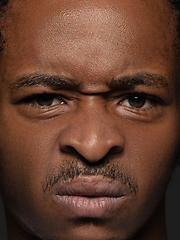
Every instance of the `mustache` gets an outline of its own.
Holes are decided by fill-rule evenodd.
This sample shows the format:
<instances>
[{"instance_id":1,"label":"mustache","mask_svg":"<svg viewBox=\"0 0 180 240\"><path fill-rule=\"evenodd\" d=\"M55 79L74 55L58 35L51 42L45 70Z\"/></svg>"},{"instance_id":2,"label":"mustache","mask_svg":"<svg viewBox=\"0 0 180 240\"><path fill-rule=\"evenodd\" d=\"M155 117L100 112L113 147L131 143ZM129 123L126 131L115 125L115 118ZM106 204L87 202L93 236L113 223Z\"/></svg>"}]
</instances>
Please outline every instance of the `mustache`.
<instances>
[{"instance_id":1,"label":"mustache","mask_svg":"<svg viewBox=\"0 0 180 240\"><path fill-rule=\"evenodd\" d=\"M109 160L105 163L87 165L83 164L78 158L70 161L66 159L66 160L62 161L65 162L60 166L56 166L49 170L44 181L41 183L42 185L43 192L45 193L52 190L56 184L63 183L68 181L72 181L74 178L78 178L80 176L100 176L108 178L114 181L120 182L122 184L126 185L130 193L131 194L136 195L136 194L138 190L138 182L135 177L128 173L127 171L123 170L123 166L116 163L112 163Z\"/></svg>"}]
</instances>

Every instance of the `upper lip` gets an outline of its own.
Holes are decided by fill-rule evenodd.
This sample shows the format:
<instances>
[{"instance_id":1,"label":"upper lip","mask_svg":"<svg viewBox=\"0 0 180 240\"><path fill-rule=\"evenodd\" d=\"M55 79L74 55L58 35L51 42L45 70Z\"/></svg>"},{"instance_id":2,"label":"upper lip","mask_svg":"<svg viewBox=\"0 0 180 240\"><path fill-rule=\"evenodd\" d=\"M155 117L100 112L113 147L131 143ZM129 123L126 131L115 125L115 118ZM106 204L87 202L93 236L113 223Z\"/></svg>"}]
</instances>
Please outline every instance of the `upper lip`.
<instances>
[{"instance_id":1,"label":"upper lip","mask_svg":"<svg viewBox=\"0 0 180 240\"><path fill-rule=\"evenodd\" d=\"M106 177L96 176L90 176L84 177L86 176L81 176L70 181L62 182L64 183L57 184L53 192L56 195L64 196L62 195L74 196L95 197L120 197L125 196L128 194L128 190L126 185L107 178Z\"/></svg>"}]
</instances>

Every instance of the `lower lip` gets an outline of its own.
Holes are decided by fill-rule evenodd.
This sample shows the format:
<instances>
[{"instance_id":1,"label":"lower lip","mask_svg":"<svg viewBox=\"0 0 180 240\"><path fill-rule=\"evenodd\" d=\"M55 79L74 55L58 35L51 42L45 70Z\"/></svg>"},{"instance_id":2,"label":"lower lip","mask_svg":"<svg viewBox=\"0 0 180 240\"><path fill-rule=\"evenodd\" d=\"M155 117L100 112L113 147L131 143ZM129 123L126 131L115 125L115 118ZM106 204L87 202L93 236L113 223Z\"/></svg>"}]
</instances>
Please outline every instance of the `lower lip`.
<instances>
[{"instance_id":1,"label":"lower lip","mask_svg":"<svg viewBox=\"0 0 180 240\"><path fill-rule=\"evenodd\" d=\"M125 197L124 196L120 197L94 197L74 196L70 196L66 195L60 196L61 195L56 195L55 197L56 201L59 205L72 213L77 217L86 217L97 218L104 217L108 214L112 213L121 207L125 199Z\"/></svg>"}]
</instances>

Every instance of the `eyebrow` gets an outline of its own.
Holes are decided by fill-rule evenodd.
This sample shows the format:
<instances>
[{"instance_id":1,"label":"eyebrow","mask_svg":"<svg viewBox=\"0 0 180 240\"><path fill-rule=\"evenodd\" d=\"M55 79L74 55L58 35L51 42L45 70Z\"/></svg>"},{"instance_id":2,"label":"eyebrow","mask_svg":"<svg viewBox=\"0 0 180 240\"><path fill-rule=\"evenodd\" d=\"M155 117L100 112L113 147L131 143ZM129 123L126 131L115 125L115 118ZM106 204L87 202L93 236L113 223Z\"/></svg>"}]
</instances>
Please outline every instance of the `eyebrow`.
<instances>
[{"instance_id":1,"label":"eyebrow","mask_svg":"<svg viewBox=\"0 0 180 240\"><path fill-rule=\"evenodd\" d=\"M19 77L16 82L10 84L8 88L14 91L18 91L20 88L24 88L34 86L38 86L38 85L42 86L46 86L58 88L78 88L79 84L73 79L72 79L65 77L60 77L56 75L45 74L41 73L33 73L31 74L27 74Z\"/></svg>"},{"instance_id":2,"label":"eyebrow","mask_svg":"<svg viewBox=\"0 0 180 240\"><path fill-rule=\"evenodd\" d=\"M167 79L162 75L158 74L154 74L146 72L141 72L143 73L138 73L134 75L130 76L124 76L116 79L112 79L111 81L107 83L110 88L113 89L117 89L117 88L122 89L131 88L129 89L134 89L134 87L139 85L148 86L152 86L157 88L161 88L160 87L168 89L169 85Z\"/></svg>"},{"instance_id":3,"label":"eyebrow","mask_svg":"<svg viewBox=\"0 0 180 240\"><path fill-rule=\"evenodd\" d=\"M82 83L78 83L75 79L71 79L66 77L60 77L56 75L53 75L41 73L34 73L30 74L27 74L19 77L16 82L10 84L8 88L14 91L18 91L20 88L24 88L34 86L47 86L57 88L66 88L79 89ZM154 74L146 72L142 72L133 75L127 76L123 76L116 79L116 78L111 79L111 80L106 82L107 86L112 90L121 89L134 89L134 87L139 85L148 86L152 86L158 88L162 87L168 89L169 85L167 79L162 75L158 74Z\"/></svg>"}]
</instances>

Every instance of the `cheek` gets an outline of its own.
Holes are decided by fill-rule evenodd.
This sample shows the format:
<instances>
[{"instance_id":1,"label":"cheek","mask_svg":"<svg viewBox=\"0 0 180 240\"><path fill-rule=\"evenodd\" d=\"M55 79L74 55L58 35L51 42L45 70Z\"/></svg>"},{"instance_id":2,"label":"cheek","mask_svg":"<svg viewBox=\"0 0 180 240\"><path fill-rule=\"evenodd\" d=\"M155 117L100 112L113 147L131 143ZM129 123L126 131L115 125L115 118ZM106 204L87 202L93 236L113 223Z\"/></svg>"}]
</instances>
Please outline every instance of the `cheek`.
<instances>
[{"instance_id":1,"label":"cheek","mask_svg":"<svg viewBox=\"0 0 180 240\"><path fill-rule=\"evenodd\" d=\"M44 201L41 183L49 170L57 164L61 164L63 157L59 150L59 141L62 131L65 126L62 122L58 121L58 126L49 122L42 124L37 124L28 121L24 121L20 118L16 118L16 120L0 121L0 149L1 157L0 168L2 173L0 180L4 198L8 205L23 221L28 223L29 219L34 220L36 216L37 224L42 215L52 220L56 213L56 209L53 208L50 199ZM127 123L123 130L125 141L124 154L117 157L118 162L131 172L133 172L138 181L139 190L137 194L137 198L129 203L124 211L125 221L128 226L130 217L135 224L139 220L139 224L146 221L147 217L152 213L157 206L158 202L162 199L172 169L176 160L180 139L178 130L178 120L168 118L164 123L154 124ZM119 216L118 224L123 218L119 211ZM15 116L9 116L5 119L15 119ZM30 217L29 215L29 209L32 209ZM56 218L52 221L55 223ZM118 129L121 129L121 124ZM47 210L45 214L44 209ZM63 222L63 215L61 221Z\"/></svg>"},{"instance_id":2,"label":"cheek","mask_svg":"<svg viewBox=\"0 0 180 240\"><path fill-rule=\"evenodd\" d=\"M34 127L31 125L24 124L23 128L15 122L15 123L4 124L3 128L0 129L0 145L1 163L0 161L1 176L0 181L2 190L6 189L4 196L7 194L14 195L18 202L22 202L22 200L26 201L24 198L33 196L38 198L37 193L41 196L42 188L41 183L45 176L47 172L48 164L50 160L50 156L53 157L52 149L51 147L53 144L52 140L49 135L50 135L46 130L43 132L40 127Z\"/></svg>"},{"instance_id":3,"label":"cheek","mask_svg":"<svg viewBox=\"0 0 180 240\"><path fill-rule=\"evenodd\" d=\"M3 121L0 126L0 137L1 161L0 165L3 172L2 173L3 178L2 183L7 182L3 185L5 186L12 183L20 189L26 185L26 190L28 187L30 191L35 191L41 189L41 183L50 168L61 163L64 154L60 153L58 142L62 131L66 124L61 123L58 120L58 126L48 122L41 124L36 124L32 122L24 121L23 123L22 119L17 119L17 121ZM157 182L164 180L165 184L177 157L177 153L180 141L179 139L177 119L167 119L165 123L159 124L151 124L129 123L128 126L124 126L123 133L125 137L125 143L124 156L118 156L119 164L123 164L128 169L132 170L137 177L140 191L146 192L149 187L155 188ZM7 116L10 119L14 119L13 117Z\"/></svg>"},{"instance_id":4,"label":"cheek","mask_svg":"<svg viewBox=\"0 0 180 240\"><path fill-rule=\"evenodd\" d=\"M0 185L2 194L4 201L11 212L15 214L20 220L28 225L35 225L39 226L39 217L47 215L43 210L49 208L46 206L51 206L52 204L48 202L49 198L44 201L44 193L42 187L42 181L44 180L49 168L53 165L55 160L60 161L57 157L59 153L58 148L58 142L56 136L57 132L54 131L54 135L47 125L43 126L34 124L28 124L21 121L8 122L6 121L0 129L0 140L0 152L1 156L0 167L1 174L0 175ZM53 207L47 214L49 218L57 215ZM22 123L24 127L22 129Z\"/></svg>"},{"instance_id":5,"label":"cheek","mask_svg":"<svg viewBox=\"0 0 180 240\"><path fill-rule=\"evenodd\" d=\"M151 124L144 126L135 129L131 128L131 132L128 137L127 146L128 150L127 151L129 155L128 158L130 162L129 165L130 167L131 165L137 176L139 188L139 193L142 199L146 198L148 200L149 196L152 201L152 194L157 197L163 194L167 186L170 177L177 161L179 152L180 136L178 131L179 127L178 121L174 119L170 119L163 123L159 124Z\"/></svg>"}]
</instances>

